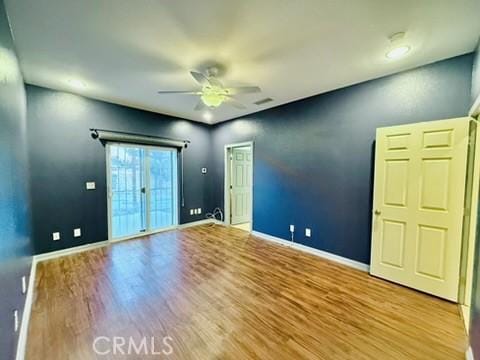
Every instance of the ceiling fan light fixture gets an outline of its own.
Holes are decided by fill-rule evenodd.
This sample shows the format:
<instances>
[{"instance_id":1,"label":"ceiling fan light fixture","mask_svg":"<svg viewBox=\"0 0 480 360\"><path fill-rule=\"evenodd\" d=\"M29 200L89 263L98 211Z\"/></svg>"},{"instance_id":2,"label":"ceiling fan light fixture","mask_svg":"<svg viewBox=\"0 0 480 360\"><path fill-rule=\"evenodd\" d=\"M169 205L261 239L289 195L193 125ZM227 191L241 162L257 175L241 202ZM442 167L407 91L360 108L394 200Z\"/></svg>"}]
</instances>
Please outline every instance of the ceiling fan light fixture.
<instances>
[{"instance_id":1,"label":"ceiling fan light fixture","mask_svg":"<svg viewBox=\"0 0 480 360\"><path fill-rule=\"evenodd\" d=\"M202 86L201 91L192 90L180 91L182 90L166 91L158 91L159 94L170 94L193 95L201 96L193 110L196 111L200 111L205 110L206 107L212 109L218 108L220 106L224 103L237 109L241 110L246 109L245 105L235 99L235 95L259 93L261 90L259 86L242 86L226 87L215 77L219 75L218 67L214 69L207 69L206 73L192 70L190 74L198 84ZM209 115L203 115L204 119L208 121Z\"/></svg>"},{"instance_id":2,"label":"ceiling fan light fixture","mask_svg":"<svg viewBox=\"0 0 480 360\"><path fill-rule=\"evenodd\" d=\"M215 86L207 86L203 88L203 89L201 97L202 100L206 106L215 108L220 106L226 99L225 89Z\"/></svg>"}]
</instances>

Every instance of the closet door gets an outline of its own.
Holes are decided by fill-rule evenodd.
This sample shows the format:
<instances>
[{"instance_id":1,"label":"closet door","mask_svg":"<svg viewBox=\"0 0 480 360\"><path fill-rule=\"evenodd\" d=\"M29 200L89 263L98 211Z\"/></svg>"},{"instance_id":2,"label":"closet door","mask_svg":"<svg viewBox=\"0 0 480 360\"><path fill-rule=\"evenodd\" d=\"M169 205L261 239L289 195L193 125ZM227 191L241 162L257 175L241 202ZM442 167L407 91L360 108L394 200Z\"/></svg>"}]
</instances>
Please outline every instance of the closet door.
<instances>
[{"instance_id":1,"label":"closet door","mask_svg":"<svg viewBox=\"0 0 480 360\"><path fill-rule=\"evenodd\" d=\"M372 237L371 274L444 298L454 301L458 298L463 218L470 118L460 118L377 129Z\"/></svg>"}]
</instances>

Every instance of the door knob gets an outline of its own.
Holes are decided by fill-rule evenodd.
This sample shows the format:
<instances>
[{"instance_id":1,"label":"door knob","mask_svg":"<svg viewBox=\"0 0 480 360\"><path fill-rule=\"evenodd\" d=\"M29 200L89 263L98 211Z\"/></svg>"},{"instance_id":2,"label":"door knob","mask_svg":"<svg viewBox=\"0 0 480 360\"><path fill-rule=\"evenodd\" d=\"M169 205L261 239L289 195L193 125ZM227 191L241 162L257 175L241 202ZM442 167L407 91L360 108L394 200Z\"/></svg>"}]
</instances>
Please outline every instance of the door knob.
<instances>
[{"instance_id":1,"label":"door knob","mask_svg":"<svg viewBox=\"0 0 480 360\"><path fill-rule=\"evenodd\" d=\"M381 213L381 211L379 210L375 210L374 213L376 215L380 215Z\"/></svg>"}]
</instances>

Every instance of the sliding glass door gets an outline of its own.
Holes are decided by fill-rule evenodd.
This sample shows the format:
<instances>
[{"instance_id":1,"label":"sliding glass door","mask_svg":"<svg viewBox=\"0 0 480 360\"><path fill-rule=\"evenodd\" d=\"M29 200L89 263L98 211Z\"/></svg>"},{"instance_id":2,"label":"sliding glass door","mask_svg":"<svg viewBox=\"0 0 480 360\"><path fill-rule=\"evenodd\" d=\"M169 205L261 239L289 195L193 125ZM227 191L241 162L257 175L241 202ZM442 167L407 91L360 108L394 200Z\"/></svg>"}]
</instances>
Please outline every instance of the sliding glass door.
<instances>
[{"instance_id":1,"label":"sliding glass door","mask_svg":"<svg viewBox=\"0 0 480 360\"><path fill-rule=\"evenodd\" d=\"M121 239L177 225L177 153L175 149L127 144L112 144L107 144L108 182L109 212L109 239Z\"/></svg>"},{"instance_id":2,"label":"sliding glass door","mask_svg":"<svg viewBox=\"0 0 480 360\"><path fill-rule=\"evenodd\" d=\"M172 151L166 151L163 149L157 149L151 148L148 152L148 161L150 170L148 179L149 197L147 205L148 211L148 216L151 228L158 229L171 226L176 224L176 216L177 212L176 208L177 198L177 166L176 162L177 158L177 153Z\"/></svg>"}]
</instances>

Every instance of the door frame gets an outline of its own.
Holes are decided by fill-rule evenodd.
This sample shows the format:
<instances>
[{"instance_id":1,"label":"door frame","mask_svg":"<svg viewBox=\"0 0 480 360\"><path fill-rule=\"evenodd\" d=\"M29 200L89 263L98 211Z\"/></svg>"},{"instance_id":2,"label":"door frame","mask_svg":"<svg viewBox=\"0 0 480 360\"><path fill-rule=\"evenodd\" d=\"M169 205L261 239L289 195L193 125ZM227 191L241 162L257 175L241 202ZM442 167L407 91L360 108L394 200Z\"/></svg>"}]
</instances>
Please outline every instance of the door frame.
<instances>
[{"instance_id":1,"label":"door frame","mask_svg":"<svg viewBox=\"0 0 480 360\"><path fill-rule=\"evenodd\" d=\"M108 242L113 243L145 236L171 230L177 229L179 225L180 212L179 199L178 169L179 163L179 154L176 148L130 143L116 142L106 142L106 183L107 185L106 190L108 226ZM116 238L112 238L112 221L111 216L112 214L110 192L111 186L110 161L110 151L112 145L117 145L126 146L130 145L143 148L163 149L176 152L176 163L174 168L177 173L175 177L176 179L174 193L174 198L175 208L173 225L159 229L142 232L124 237ZM146 194L150 192L149 186L150 180L150 175L148 171L145 175L146 198L150 196ZM149 204L147 200L145 205L146 213L146 222L148 225L150 216L149 211ZM149 161L146 157L145 162L149 167Z\"/></svg>"},{"instance_id":2,"label":"door frame","mask_svg":"<svg viewBox=\"0 0 480 360\"><path fill-rule=\"evenodd\" d=\"M250 217L250 232L253 231L253 206L254 196L253 198L254 182L253 184L254 176L255 159L254 154L254 141L247 141L236 143L228 144L224 146L224 216L224 224L230 226L231 224L231 209L230 188L229 188L231 176L231 170L229 158L233 148L242 147L250 147L252 156L252 170L250 176L251 191L250 192L250 202L251 206Z\"/></svg>"}]
</instances>

